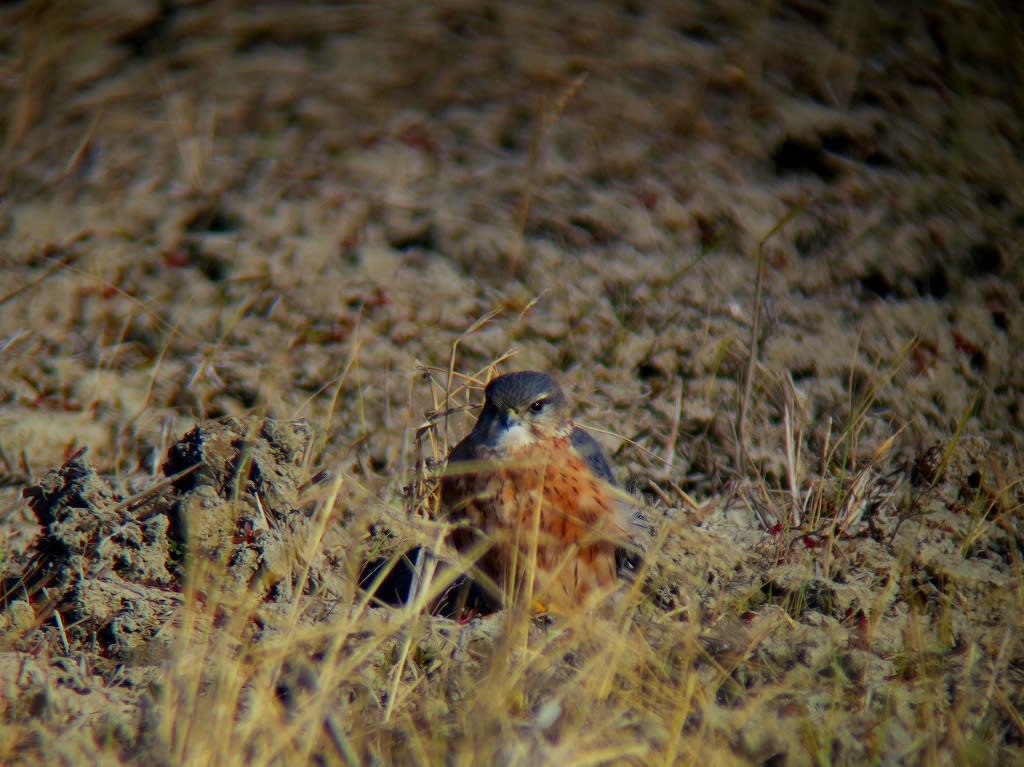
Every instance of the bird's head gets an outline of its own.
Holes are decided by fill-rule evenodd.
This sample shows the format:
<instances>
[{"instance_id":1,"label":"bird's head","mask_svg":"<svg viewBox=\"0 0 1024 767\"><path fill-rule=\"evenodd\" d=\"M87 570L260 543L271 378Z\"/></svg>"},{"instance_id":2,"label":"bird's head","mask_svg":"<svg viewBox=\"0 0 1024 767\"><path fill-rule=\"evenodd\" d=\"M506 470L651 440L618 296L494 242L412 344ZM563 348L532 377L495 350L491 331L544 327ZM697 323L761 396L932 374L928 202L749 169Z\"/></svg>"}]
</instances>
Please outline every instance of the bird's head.
<instances>
[{"instance_id":1,"label":"bird's head","mask_svg":"<svg viewBox=\"0 0 1024 767\"><path fill-rule=\"evenodd\" d=\"M490 381L485 392L485 403L473 431L485 447L501 450L516 450L540 439L570 435L572 428L567 400L559 384L551 377L540 372L523 371L504 375Z\"/></svg>"}]
</instances>

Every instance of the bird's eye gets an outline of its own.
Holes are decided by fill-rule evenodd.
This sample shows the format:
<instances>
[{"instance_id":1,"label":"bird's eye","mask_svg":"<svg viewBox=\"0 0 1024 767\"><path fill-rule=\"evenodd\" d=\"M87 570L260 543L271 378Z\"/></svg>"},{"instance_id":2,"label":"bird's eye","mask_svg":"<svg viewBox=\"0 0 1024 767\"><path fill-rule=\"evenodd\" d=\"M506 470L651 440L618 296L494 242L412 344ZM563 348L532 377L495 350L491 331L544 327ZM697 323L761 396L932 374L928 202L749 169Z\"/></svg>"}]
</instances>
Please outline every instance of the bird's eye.
<instances>
[{"instance_id":1,"label":"bird's eye","mask_svg":"<svg viewBox=\"0 0 1024 767\"><path fill-rule=\"evenodd\" d=\"M534 413L538 413L542 412L548 403L547 399L541 399L536 401L530 405L530 411Z\"/></svg>"}]
</instances>

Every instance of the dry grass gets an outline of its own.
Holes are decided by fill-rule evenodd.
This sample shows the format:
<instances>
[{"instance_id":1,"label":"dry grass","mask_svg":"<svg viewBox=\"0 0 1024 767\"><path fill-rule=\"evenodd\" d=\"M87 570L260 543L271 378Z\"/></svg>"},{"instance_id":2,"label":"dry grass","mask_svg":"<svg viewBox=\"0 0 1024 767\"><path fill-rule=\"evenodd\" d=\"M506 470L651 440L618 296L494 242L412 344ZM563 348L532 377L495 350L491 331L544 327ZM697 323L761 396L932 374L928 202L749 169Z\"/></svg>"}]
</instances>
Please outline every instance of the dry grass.
<instances>
[{"instance_id":1,"label":"dry grass","mask_svg":"<svg viewBox=\"0 0 1024 767\"><path fill-rule=\"evenodd\" d=\"M0 310L0 555L7 596L0 618L0 763L162 764L1019 764L1024 737L1022 372L1021 133L1019 13L991 4L893 11L879 4L686 4L470 7L392 3L301 9L193 3L156 8L25 3L0 10L0 105L5 111ZM448 548L433 482L449 447L470 428L482 385L494 372L530 368L556 372L654 523L639 577L599 609L544 622L515 609L462 624L430 613L433 602L465 565ZM100 543L157 525L145 506L167 490L160 467L170 447L195 424L226 416L305 418L313 433L288 514L239 485L222 496L226 533L208 552L168 537L168 582L132 581L162 619L127 639L131 605L113 605L105 623L79 609L88 584L104 594L112 573L83 567L42 578L33 546L40 532L21 493L82 448L113 490L95 509L118 516ZM411 551L419 582L408 604L380 607L358 583L366 562L384 563L379 582ZM264 531L286 541L273 559L250 544ZM254 558L240 582L239 551Z\"/></svg>"}]
</instances>

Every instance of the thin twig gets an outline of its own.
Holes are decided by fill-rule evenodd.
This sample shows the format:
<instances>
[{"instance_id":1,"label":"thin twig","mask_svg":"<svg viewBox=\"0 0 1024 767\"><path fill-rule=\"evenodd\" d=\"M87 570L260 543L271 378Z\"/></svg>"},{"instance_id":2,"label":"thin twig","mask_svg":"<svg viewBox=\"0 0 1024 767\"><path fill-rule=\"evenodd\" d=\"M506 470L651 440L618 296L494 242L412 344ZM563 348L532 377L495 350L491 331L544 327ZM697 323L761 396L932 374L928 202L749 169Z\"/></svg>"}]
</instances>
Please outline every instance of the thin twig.
<instances>
[{"instance_id":1,"label":"thin twig","mask_svg":"<svg viewBox=\"0 0 1024 767\"><path fill-rule=\"evenodd\" d=\"M79 256L75 252L67 255L54 264L41 275L25 284L18 287L0 297L0 306L17 296L37 286L58 272L72 264ZM80 235L73 240L67 247L74 243L91 235L91 231Z\"/></svg>"},{"instance_id":2,"label":"thin twig","mask_svg":"<svg viewBox=\"0 0 1024 767\"><path fill-rule=\"evenodd\" d=\"M667 466L671 469L676 468L655 452L626 437L616 432L596 427L574 420L574 425L587 431L614 437L620 439L649 457Z\"/></svg>"},{"instance_id":3,"label":"thin twig","mask_svg":"<svg viewBox=\"0 0 1024 767\"><path fill-rule=\"evenodd\" d=\"M665 464L671 467L674 463L675 453L675 448L678 437L680 424L682 413L682 395L683 389L682 376L677 376L674 388L674 396L673 419L669 434L667 438Z\"/></svg>"},{"instance_id":4,"label":"thin twig","mask_svg":"<svg viewBox=\"0 0 1024 767\"><path fill-rule=\"evenodd\" d=\"M192 473L202 466L203 462L197 462L189 467L157 482L140 492L99 513L102 514L118 514L129 509L148 497L173 484L182 478ZM162 511L162 509L153 509L135 518L135 522L141 522Z\"/></svg>"},{"instance_id":5,"label":"thin twig","mask_svg":"<svg viewBox=\"0 0 1024 767\"><path fill-rule=\"evenodd\" d=\"M755 289L748 360L744 375L743 392L739 405L736 423L736 451L735 460L737 468L741 473L744 469L747 454L746 445L746 417L748 412L758 355L761 310L764 275L764 248L767 242L787 224L808 206L805 202L789 210L783 217L776 222L758 244L757 256Z\"/></svg>"}]
</instances>

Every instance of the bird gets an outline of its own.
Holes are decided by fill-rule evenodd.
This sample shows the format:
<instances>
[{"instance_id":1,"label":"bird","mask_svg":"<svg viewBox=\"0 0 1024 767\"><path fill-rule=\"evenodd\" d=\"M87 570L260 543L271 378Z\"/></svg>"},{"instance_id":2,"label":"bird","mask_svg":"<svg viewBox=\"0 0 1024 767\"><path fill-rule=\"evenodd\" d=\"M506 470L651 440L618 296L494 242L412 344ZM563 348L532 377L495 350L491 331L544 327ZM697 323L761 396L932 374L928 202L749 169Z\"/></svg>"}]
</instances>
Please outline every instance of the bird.
<instances>
[{"instance_id":1,"label":"bird","mask_svg":"<svg viewBox=\"0 0 1024 767\"><path fill-rule=\"evenodd\" d=\"M599 443L572 421L569 402L555 378L537 371L521 371L498 376L486 385L484 405L472 430L451 450L441 481L441 507L453 526L450 539L457 551L476 561L469 574L474 584L483 588L494 608L513 603L526 603L537 612L557 613L577 610L613 590L626 553L644 526L630 495L617 487L612 469Z\"/></svg>"}]
</instances>

